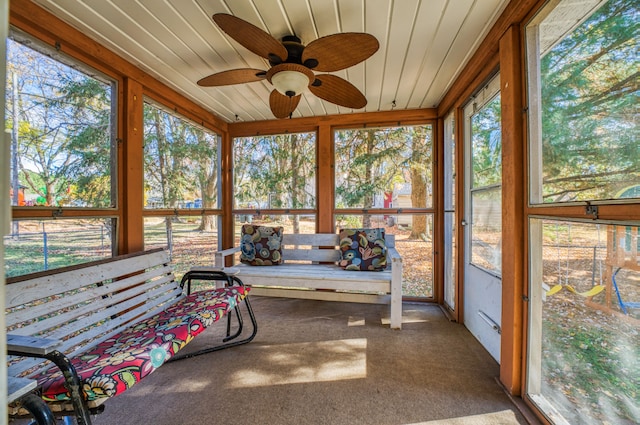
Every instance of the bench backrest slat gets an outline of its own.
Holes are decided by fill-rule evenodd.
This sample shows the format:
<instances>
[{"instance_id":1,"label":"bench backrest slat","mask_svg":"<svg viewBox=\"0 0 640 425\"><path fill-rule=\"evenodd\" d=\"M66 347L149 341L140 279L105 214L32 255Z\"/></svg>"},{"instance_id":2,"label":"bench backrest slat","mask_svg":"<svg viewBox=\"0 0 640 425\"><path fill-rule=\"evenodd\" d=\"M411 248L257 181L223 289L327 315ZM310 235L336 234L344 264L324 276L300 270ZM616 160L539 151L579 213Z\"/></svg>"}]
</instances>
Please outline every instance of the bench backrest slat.
<instances>
[{"instance_id":1,"label":"bench backrest slat","mask_svg":"<svg viewBox=\"0 0 640 425\"><path fill-rule=\"evenodd\" d=\"M145 317L151 316L185 295L176 281L169 263L168 253L162 249L142 253L93 262L56 271L47 275L35 274L32 278L25 276L6 286L6 320L8 332L20 335L30 335L59 339L63 342L58 349L69 356L86 350ZM38 359L24 359L9 366L12 375L31 369L43 361Z\"/></svg>"},{"instance_id":2,"label":"bench backrest slat","mask_svg":"<svg viewBox=\"0 0 640 425\"><path fill-rule=\"evenodd\" d=\"M71 358L94 347L103 341L129 327L133 318L137 321L150 317L162 311L165 307L161 306L147 311L148 306L142 305L101 324L93 327L89 330L77 336L65 340L63 344L57 348ZM30 377L36 374L41 370L50 366L40 359L30 358L26 358L20 362L9 366L8 370L10 375L18 375L33 368L39 364L41 367L30 372ZM181 294L181 290L177 290L172 294L165 294L160 301L171 301L177 298ZM55 338L58 336L54 333L50 337ZM90 342L83 345L86 340Z\"/></svg>"},{"instance_id":3,"label":"bench backrest slat","mask_svg":"<svg viewBox=\"0 0 640 425\"><path fill-rule=\"evenodd\" d=\"M104 320L104 314L100 312L100 308L105 309L109 306L114 306L121 311L125 308L124 302L159 287L162 293L177 287L171 276L161 275L152 280L135 280L135 286L130 285L129 288L122 288L115 292L95 296L89 290L68 296L76 301L70 307L68 302L48 302L25 309L32 313L28 320L44 317L48 320L38 320L28 324L23 324L11 332L20 335L32 335L51 334L50 329L58 328L59 325L68 324L65 328L71 333L78 332L77 326L86 322L96 322ZM16 321L14 316L27 316L22 310L19 315L10 315L12 319L9 327L25 321ZM134 301L132 305L136 305L147 300ZM112 316L115 312L110 312L106 317Z\"/></svg>"},{"instance_id":4,"label":"bench backrest slat","mask_svg":"<svg viewBox=\"0 0 640 425\"><path fill-rule=\"evenodd\" d=\"M299 261L317 263L330 263L339 261L341 257L339 249L339 234L328 233L326 234L284 234L282 243L283 247L282 256L286 261ZM395 235L385 235L386 247L395 247Z\"/></svg>"},{"instance_id":5,"label":"bench backrest slat","mask_svg":"<svg viewBox=\"0 0 640 425\"><path fill-rule=\"evenodd\" d=\"M141 283L161 276L164 282L169 282L173 275L166 275L171 272L171 267L167 266L159 268L155 268L144 273L113 282L105 283L101 286L89 287L78 293L67 295L64 298L56 299L56 305L59 310L69 309L89 299L108 296L113 293L120 292L124 290L138 285ZM45 302L23 310L18 310L9 316L7 322L7 326L11 326L49 313L51 309L50 304ZM67 317L60 317L58 321L62 322L67 321ZM74 310L69 310L69 314L73 314ZM56 323L54 320L49 323Z\"/></svg>"},{"instance_id":6,"label":"bench backrest slat","mask_svg":"<svg viewBox=\"0 0 640 425\"><path fill-rule=\"evenodd\" d=\"M337 247L339 244L339 237L337 234L329 233L323 234L284 234L282 244L286 246L289 245L312 246L326 246Z\"/></svg>"},{"instance_id":7,"label":"bench backrest slat","mask_svg":"<svg viewBox=\"0 0 640 425\"><path fill-rule=\"evenodd\" d=\"M99 323L110 321L109 328L114 326L116 322L122 321L122 313L142 304L141 310L145 311L149 308L146 305L148 300L154 299L154 303L165 304L166 298L158 298L167 292L165 287L158 288L150 288L148 292L144 292L140 295L130 298L128 294L118 294L107 301L116 303L100 310L93 308L93 302L83 308L87 313L85 317L79 316L77 320L65 322L67 325L57 328L49 326L46 330L46 334L53 339L62 339L69 335L73 335L81 331L88 326L96 327ZM79 335L79 340L71 342L74 338L65 340L61 346L63 351L79 344L86 340L90 339L88 335L94 335L90 337L94 339L96 335L92 332ZM39 332L31 332L25 335L31 335L41 333ZM169 293L171 296L176 297L175 293ZM144 288L149 285L140 285ZM23 332L15 332L19 335Z\"/></svg>"},{"instance_id":8,"label":"bench backrest slat","mask_svg":"<svg viewBox=\"0 0 640 425\"><path fill-rule=\"evenodd\" d=\"M283 249L282 255L286 262L293 261L318 262L337 262L341 257L340 252L335 249Z\"/></svg>"},{"instance_id":9,"label":"bench backrest slat","mask_svg":"<svg viewBox=\"0 0 640 425\"><path fill-rule=\"evenodd\" d=\"M163 309L163 305L149 311L149 305L139 305L138 307L117 316L95 328L85 333L85 338L81 335L69 339L67 344L71 358L77 353L86 351L113 335L130 326L134 318L136 322L150 316ZM176 293L165 294L157 300L162 304L177 299ZM88 340L91 338L90 343L83 345L79 345ZM130 302L123 306L123 308L134 303ZM76 349L71 351L74 347Z\"/></svg>"},{"instance_id":10,"label":"bench backrest slat","mask_svg":"<svg viewBox=\"0 0 640 425\"><path fill-rule=\"evenodd\" d=\"M160 265L169 263L168 255L162 250L147 256L131 257L112 263L103 263L92 267L90 262L84 267L66 272L52 274L7 285L8 291L6 298L6 307L9 308L25 304L72 290L88 286L92 284L111 280L131 274L137 273L142 270Z\"/></svg>"}]
</instances>

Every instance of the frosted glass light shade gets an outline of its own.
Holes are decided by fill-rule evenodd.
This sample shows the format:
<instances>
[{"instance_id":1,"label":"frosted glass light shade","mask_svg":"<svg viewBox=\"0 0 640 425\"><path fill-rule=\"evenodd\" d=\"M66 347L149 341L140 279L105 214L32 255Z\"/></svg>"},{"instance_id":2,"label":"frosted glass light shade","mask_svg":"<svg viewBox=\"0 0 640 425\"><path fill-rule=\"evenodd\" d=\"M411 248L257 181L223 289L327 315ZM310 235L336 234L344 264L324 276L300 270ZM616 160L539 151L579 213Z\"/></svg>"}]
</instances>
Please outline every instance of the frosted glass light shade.
<instances>
[{"instance_id":1,"label":"frosted glass light shade","mask_svg":"<svg viewBox=\"0 0 640 425\"><path fill-rule=\"evenodd\" d=\"M308 86L310 81L307 75L300 72L289 70L284 70L279 72L278 72L271 77L271 82L278 91L284 95L291 97L298 95Z\"/></svg>"}]
</instances>

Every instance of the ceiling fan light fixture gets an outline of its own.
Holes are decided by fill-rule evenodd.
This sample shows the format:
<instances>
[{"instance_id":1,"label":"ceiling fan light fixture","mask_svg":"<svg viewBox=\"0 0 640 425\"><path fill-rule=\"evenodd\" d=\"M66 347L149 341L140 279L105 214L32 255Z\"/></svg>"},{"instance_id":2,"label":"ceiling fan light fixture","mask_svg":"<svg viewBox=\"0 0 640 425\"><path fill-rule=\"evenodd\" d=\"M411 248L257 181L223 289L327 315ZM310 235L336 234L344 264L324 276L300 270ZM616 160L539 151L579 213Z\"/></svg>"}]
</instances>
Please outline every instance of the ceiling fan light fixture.
<instances>
[{"instance_id":1,"label":"ceiling fan light fixture","mask_svg":"<svg viewBox=\"0 0 640 425\"><path fill-rule=\"evenodd\" d=\"M283 70L274 74L271 78L271 82L278 91L284 95L291 97L301 94L304 89L309 85L310 81L309 77L304 73L293 70Z\"/></svg>"},{"instance_id":2,"label":"ceiling fan light fixture","mask_svg":"<svg viewBox=\"0 0 640 425\"><path fill-rule=\"evenodd\" d=\"M367 33L349 32L333 34L316 39L305 46L296 35L284 36L281 41L254 25L230 14L218 13L213 16L214 22L229 36L248 50L269 61L270 67L267 71L249 68L242 68L219 72L199 80L197 84L204 87L229 85L259 81L266 79L274 88L270 89L269 106L275 117L282 118L291 117L301 99L301 95L306 86L310 93L323 100L345 108L358 109L365 107L368 101L360 90L348 81L333 74L315 75L316 71L325 73L339 71L360 63L374 54L379 48L379 43L375 37Z\"/></svg>"}]
</instances>

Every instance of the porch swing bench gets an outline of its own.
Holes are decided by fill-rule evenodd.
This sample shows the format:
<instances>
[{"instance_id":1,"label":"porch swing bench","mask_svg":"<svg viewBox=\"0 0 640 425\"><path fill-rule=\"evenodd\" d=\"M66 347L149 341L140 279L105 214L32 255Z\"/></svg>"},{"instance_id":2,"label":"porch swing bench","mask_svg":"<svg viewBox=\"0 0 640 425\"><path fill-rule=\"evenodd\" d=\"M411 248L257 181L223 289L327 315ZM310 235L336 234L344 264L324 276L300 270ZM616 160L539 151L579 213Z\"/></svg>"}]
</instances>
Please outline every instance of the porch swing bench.
<instances>
[{"instance_id":1,"label":"porch swing bench","mask_svg":"<svg viewBox=\"0 0 640 425\"><path fill-rule=\"evenodd\" d=\"M56 416L75 416L78 424L91 424L91 414L102 412L105 401L129 388L167 362L190 357L250 342L256 336L257 324L247 296L250 289L237 278L213 269L194 269L186 273L179 284L175 279L168 254L163 248L59 269L51 273L40 273L7 279L6 294L6 314L9 376L37 380L40 395ZM219 343L196 352L178 353L203 330L227 315L226 333ZM191 280L216 281L216 288L190 293ZM29 414L18 404L9 405L9 415L18 417ZM251 321L252 330L244 329L241 308L242 301ZM233 315L238 323L231 325Z\"/></svg>"},{"instance_id":2,"label":"porch swing bench","mask_svg":"<svg viewBox=\"0 0 640 425\"><path fill-rule=\"evenodd\" d=\"M253 266L241 263L235 264L231 267L236 276L252 288L252 294L256 295L349 302L389 304L389 324L391 329L402 329L402 258L396 248L394 235L385 234L386 254L386 269L379 271L356 271L344 270L335 263L341 259L339 234L319 233L317 234L282 234L282 257L285 263L274 266ZM215 265L223 270L225 266L231 266L233 257L241 251L239 246L215 252Z\"/></svg>"}]
</instances>

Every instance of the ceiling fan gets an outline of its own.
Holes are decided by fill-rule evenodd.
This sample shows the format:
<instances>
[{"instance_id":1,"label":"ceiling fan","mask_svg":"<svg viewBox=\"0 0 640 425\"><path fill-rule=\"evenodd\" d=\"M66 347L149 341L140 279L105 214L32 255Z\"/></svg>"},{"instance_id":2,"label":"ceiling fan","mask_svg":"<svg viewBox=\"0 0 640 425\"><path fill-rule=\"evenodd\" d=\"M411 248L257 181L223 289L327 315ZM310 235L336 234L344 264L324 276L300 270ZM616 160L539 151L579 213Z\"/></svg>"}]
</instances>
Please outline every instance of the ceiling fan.
<instances>
[{"instance_id":1,"label":"ceiling fan","mask_svg":"<svg viewBox=\"0 0 640 425\"><path fill-rule=\"evenodd\" d=\"M214 22L226 33L240 44L252 52L268 60L271 66L267 71L259 69L247 68L228 70L213 74L198 81L198 85L207 87L239 84L267 80L274 86L269 99L270 108L276 118L290 118L301 98L302 91L308 87L309 91L320 98L343 107L355 109L363 108L367 103L365 96L352 84L342 78L332 74L315 74L314 71L325 72L335 72L355 65L367 59L378 50L379 44L376 38L370 34L349 32L335 34L319 38L304 46L296 35L285 36L279 41L261 29L235 16L223 13L213 15Z\"/></svg>"}]
</instances>

